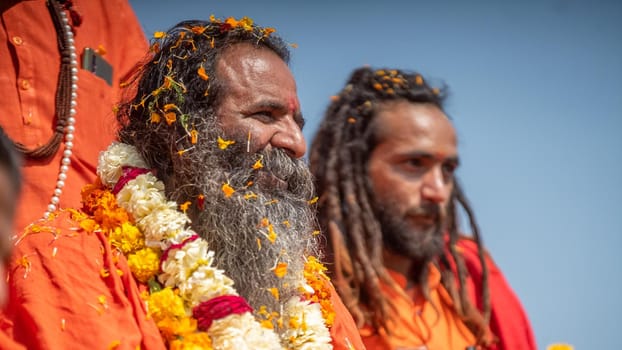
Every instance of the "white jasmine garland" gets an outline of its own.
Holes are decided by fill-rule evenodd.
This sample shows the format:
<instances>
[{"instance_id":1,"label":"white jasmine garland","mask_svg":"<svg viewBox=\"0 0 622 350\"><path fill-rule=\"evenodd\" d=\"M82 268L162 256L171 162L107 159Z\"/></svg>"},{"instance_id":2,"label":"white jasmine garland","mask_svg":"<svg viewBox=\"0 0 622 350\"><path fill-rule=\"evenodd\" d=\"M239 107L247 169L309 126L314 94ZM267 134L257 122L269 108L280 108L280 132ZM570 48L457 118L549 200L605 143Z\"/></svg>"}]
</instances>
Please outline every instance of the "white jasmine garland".
<instances>
[{"instance_id":1,"label":"white jasmine garland","mask_svg":"<svg viewBox=\"0 0 622 350\"><path fill-rule=\"evenodd\" d=\"M177 203L166 200L164 184L151 173L145 173L137 176L126 183L116 196L118 204L131 214L139 228L145 236L146 246L164 250L168 249L166 258L161 264L161 271L157 279L166 286L178 289L185 304L186 311L191 315L192 308L215 297L231 295L238 296L233 286L233 281L221 270L213 266L214 252L209 249L207 242L198 236L193 240L185 241L197 234L187 226L191 222L186 214L177 209ZM325 349L332 349L330 333L322 316L320 304L304 301L299 297L293 297L287 303L283 313L283 325L286 329L280 339L273 330L262 327L251 313L233 314L213 321L207 332L215 349L302 349L306 350ZM108 188L113 188L123 174L123 167L127 166L144 168L148 166L133 146L114 142L106 151L101 153L97 170L101 180ZM302 289L309 288L303 275L296 282Z\"/></svg>"}]
</instances>

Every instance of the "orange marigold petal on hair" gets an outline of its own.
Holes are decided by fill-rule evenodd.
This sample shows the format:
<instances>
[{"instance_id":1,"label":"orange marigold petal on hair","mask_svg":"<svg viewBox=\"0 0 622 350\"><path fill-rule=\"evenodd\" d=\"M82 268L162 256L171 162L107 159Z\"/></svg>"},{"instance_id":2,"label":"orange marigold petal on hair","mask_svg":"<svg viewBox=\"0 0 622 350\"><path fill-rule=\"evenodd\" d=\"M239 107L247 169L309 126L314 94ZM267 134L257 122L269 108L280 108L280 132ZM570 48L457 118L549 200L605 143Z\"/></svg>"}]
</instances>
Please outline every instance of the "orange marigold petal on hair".
<instances>
[{"instance_id":1,"label":"orange marigold petal on hair","mask_svg":"<svg viewBox=\"0 0 622 350\"><path fill-rule=\"evenodd\" d=\"M205 68L201 65L198 70L197 72L200 78L207 81L209 78L208 74L206 72Z\"/></svg>"},{"instance_id":2,"label":"orange marigold petal on hair","mask_svg":"<svg viewBox=\"0 0 622 350\"><path fill-rule=\"evenodd\" d=\"M226 198L228 198L232 196L232 195L235 191L236 190L227 183L224 183L221 188Z\"/></svg>"},{"instance_id":3,"label":"orange marigold petal on hair","mask_svg":"<svg viewBox=\"0 0 622 350\"><path fill-rule=\"evenodd\" d=\"M227 149L230 145L235 144L235 141L231 140L226 140L222 138L219 136L217 140L218 143L218 147L222 150L223 150Z\"/></svg>"},{"instance_id":4,"label":"orange marigold petal on hair","mask_svg":"<svg viewBox=\"0 0 622 350\"><path fill-rule=\"evenodd\" d=\"M166 33L162 31L156 31L155 33L154 31L153 37L157 39L164 38L166 35Z\"/></svg>"},{"instance_id":5,"label":"orange marigold petal on hair","mask_svg":"<svg viewBox=\"0 0 622 350\"><path fill-rule=\"evenodd\" d=\"M288 264L284 262L279 262L273 270L274 274L279 278L283 278L287 273Z\"/></svg>"}]
</instances>

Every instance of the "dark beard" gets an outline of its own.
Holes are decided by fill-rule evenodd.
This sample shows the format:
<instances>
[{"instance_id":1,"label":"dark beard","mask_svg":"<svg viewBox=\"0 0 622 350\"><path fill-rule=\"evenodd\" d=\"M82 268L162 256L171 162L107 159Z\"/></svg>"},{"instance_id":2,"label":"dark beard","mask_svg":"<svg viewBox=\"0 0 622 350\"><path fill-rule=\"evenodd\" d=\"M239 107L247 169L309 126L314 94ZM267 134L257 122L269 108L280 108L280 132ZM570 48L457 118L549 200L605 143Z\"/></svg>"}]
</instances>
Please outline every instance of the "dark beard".
<instances>
[{"instance_id":1,"label":"dark beard","mask_svg":"<svg viewBox=\"0 0 622 350\"><path fill-rule=\"evenodd\" d=\"M411 209L402 215L397 215L396 205L392 204L378 209L378 217L382 230L384 247L391 252L406 257L411 258L416 265L424 266L434 258L442 254L444 247L443 233L444 227L443 223L445 215L440 206L433 203L427 203L417 208ZM414 227L412 223L406 219L415 215L434 215L437 221L432 225L428 227Z\"/></svg>"},{"instance_id":2,"label":"dark beard","mask_svg":"<svg viewBox=\"0 0 622 350\"><path fill-rule=\"evenodd\" d=\"M292 296L299 294L298 289L303 273L305 256L319 254L318 243L313 233L317 226L314 214L308 203L314 193L311 174L304 161L291 159L284 151L279 149L257 153L247 153L245 141L239 141L222 151L213 143L193 152L193 159L188 159L176 169L169 181L174 184L175 191L169 195L180 204L190 199L194 204L199 193L205 196L204 209L200 210L195 206L188 213L192 221L192 228L203 237L215 253L216 266L222 269L235 283L235 287L239 294L245 297L255 310L265 305L269 311L281 311L280 303L284 303ZM287 263L287 274L282 278L277 277L272 270L279 261ZM236 192L225 198L222 187L227 182ZM275 299L268 289L275 287L279 289L280 302ZM272 243L269 238L270 229L268 225L272 225L272 229L276 234L276 240ZM253 169L253 165L261 158L262 169ZM217 135L211 134L211 140L217 140Z\"/></svg>"}]
</instances>

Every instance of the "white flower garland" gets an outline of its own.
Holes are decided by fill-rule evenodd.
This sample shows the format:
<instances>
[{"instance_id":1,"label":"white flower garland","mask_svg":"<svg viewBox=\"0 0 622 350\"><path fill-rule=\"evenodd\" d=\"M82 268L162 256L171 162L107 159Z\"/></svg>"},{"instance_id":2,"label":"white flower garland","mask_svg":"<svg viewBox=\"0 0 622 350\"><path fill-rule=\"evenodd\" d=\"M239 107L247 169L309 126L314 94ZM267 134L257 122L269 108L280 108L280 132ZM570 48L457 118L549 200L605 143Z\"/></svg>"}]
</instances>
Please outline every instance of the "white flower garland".
<instances>
[{"instance_id":1,"label":"white flower garland","mask_svg":"<svg viewBox=\"0 0 622 350\"><path fill-rule=\"evenodd\" d=\"M162 262L158 280L167 287L178 288L188 314L196 306L215 297L224 296L238 296L232 280L225 275L224 271L213 266L214 252L210 250L206 241L200 238L180 244L196 234L189 226L190 221L185 213L177 210L177 203L166 199L163 183L150 173L144 173L127 182L116 196L118 204L132 215L138 228L144 233L146 246L160 249L165 252L168 248L166 259ZM331 338L319 304L305 301L298 297L294 297L287 301L283 313L283 325L286 329L281 336L280 340L274 331L263 327L250 312L229 315L213 321L207 332L215 349L332 349ZM97 172L103 184L113 189L123 174L123 167L147 168L147 164L133 146L121 143L113 143L108 149L100 154ZM309 289L304 277L301 274L299 282L300 288Z\"/></svg>"}]
</instances>

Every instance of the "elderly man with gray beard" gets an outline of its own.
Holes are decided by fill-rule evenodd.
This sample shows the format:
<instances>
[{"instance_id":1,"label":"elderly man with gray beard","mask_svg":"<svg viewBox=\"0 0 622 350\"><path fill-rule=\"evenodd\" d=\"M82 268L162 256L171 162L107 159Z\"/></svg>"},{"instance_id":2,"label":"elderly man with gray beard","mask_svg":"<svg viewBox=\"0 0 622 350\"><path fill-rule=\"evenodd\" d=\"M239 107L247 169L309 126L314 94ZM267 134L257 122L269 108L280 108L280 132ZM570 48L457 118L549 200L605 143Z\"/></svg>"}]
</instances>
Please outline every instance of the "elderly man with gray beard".
<instances>
[{"instance_id":1,"label":"elderly man with gray beard","mask_svg":"<svg viewBox=\"0 0 622 350\"><path fill-rule=\"evenodd\" d=\"M99 182L83 189L83 210L59 210L44 221L34 222L18 240L10 270L10 282L13 298L2 330L34 349L79 347L140 348L289 349L364 349L353 320L324 273L319 257L317 225L311 207L315 201L311 175L301 158L306 151L295 81L288 67L289 52L286 43L274 34L274 29L256 26L250 18L211 19L207 21L184 21L167 32L156 32L149 54L129 85L132 92L116 113L120 122L119 141L102 153L98 168Z\"/></svg>"}]
</instances>

